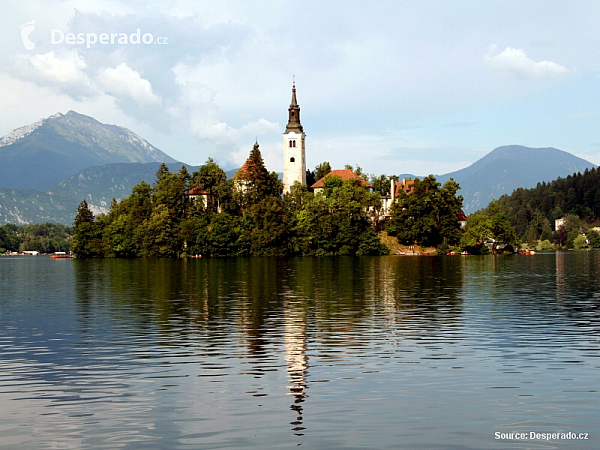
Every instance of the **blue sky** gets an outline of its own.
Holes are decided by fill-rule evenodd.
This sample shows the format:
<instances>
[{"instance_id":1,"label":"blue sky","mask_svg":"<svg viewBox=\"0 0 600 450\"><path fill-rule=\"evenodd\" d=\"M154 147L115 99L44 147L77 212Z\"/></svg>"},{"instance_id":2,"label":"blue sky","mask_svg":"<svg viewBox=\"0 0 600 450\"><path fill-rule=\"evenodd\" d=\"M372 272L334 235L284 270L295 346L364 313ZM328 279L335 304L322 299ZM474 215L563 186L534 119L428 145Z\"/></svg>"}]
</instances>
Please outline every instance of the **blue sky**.
<instances>
[{"instance_id":1,"label":"blue sky","mask_svg":"<svg viewBox=\"0 0 600 450\"><path fill-rule=\"evenodd\" d=\"M241 166L257 138L269 170L282 171L282 139L295 74L302 121L307 137L307 162L309 169L326 160L339 169L345 164L360 165L367 174L441 174L464 168L500 145L518 144L533 147L557 147L600 165L600 13L599 1L361 1L199 1L54 1L4 1L1 22L4 40L0 41L0 135L58 112L76 111L132 130L178 160L199 166L210 156L227 169ZM106 32L105 43L92 42ZM70 32L74 43L66 42Z\"/></svg>"}]
</instances>

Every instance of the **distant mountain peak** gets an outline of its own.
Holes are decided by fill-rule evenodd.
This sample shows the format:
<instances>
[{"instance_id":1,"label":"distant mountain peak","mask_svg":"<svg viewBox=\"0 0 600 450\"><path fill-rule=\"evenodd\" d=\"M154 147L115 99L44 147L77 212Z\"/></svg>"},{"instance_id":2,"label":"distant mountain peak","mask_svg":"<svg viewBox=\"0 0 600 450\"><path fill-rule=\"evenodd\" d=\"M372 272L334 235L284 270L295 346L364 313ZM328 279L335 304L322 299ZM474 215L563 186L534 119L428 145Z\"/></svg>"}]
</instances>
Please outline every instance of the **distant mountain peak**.
<instances>
[{"instance_id":1,"label":"distant mountain peak","mask_svg":"<svg viewBox=\"0 0 600 450\"><path fill-rule=\"evenodd\" d=\"M58 113L10 132L0 140L0 165L8 172L0 181L0 186L10 188L28 188L43 189L55 185L61 181L87 167L113 163L140 163L159 162L172 163L176 161L130 130L120 126L104 124L93 118L70 110L66 114Z\"/></svg>"},{"instance_id":2,"label":"distant mountain peak","mask_svg":"<svg viewBox=\"0 0 600 450\"><path fill-rule=\"evenodd\" d=\"M596 166L590 162L577 157L567 152L552 147L542 148L532 148L519 145L505 145L497 148L466 168L438 177L438 181L443 182L451 177L460 184L461 188L460 194L465 198L463 204L465 212L470 213L486 207L494 198L498 199L505 194L511 194L516 188L534 188L538 182L544 181L549 182L560 177L564 177Z\"/></svg>"}]
</instances>

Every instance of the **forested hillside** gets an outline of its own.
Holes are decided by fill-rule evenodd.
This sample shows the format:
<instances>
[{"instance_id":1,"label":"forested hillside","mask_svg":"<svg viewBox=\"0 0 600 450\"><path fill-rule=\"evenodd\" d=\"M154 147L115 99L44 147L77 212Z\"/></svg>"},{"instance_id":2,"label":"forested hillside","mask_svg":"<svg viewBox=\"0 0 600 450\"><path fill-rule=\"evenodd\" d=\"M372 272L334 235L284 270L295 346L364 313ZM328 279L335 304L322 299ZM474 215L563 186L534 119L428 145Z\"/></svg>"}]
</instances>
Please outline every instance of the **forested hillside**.
<instances>
[{"instance_id":1,"label":"forested hillside","mask_svg":"<svg viewBox=\"0 0 600 450\"><path fill-rule=\"evenodd\" d=\"M51 223L42 223L44 224L26 225L19 226L12 224L7 224L0 227L0 253L11 252L36 251L43 253L52 253L58 251L69 251L70 247L70 242L73 232L72 228L64 225Z\"/></svg>"},{"instance_id":2,"label":"forested hillside","mask_svg":"<svg viewBox=\"0 0 600 450\"><path fill-rule=\"evenodd\" d=\"M534 236L538 239L551 239L555 220L568 216L575 217L590 224L600 219L600 169L594 168L576 174L547 183L540 183L533 189L517 189L510 195L504 195L497 202L499 206L505 213L523 241L531 241Z\"/></svg>"}]
</instances>

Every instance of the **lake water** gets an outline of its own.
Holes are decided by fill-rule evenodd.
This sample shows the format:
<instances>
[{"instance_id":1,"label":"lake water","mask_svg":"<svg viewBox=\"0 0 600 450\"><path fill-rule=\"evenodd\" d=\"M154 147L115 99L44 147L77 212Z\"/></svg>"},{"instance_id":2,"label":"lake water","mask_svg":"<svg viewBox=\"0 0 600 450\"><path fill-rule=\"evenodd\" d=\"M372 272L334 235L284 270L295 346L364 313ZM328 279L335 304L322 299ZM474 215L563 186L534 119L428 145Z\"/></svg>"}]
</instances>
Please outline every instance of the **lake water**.
<instances>
[{"instance_id":1,"label":"lake water","mask_svg":"<svg viewBox=\"0 0 600 450\"><path fill-rule=\"evenodd\" d=\"M180 260L52 260L47 257L0 257L0 449L260 449L283 448L338 449L509 449L600 448L600 252L563 252L531 256L322 258L275 259L259 258ZM562 433L588 439L538 439L529 433ZM519 441L510 433L526 433Z\"/></svg>"}]
</instances>

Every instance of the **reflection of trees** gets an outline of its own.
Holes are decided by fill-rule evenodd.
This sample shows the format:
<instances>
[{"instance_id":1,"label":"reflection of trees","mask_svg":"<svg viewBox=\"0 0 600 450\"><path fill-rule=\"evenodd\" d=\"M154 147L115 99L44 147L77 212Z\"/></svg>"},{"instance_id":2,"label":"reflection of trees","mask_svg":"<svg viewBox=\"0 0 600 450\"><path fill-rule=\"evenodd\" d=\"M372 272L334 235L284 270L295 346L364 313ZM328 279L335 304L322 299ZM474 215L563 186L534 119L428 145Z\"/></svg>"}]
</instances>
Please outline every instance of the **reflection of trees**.
<instances>
[{"instance_id":1,"label":"reflection of trees","mask_svg":"<svg viewBox=\"0 0 600 450\"><path fill-rule=\"evenodd\" d=\"M561 251L557 251L555 256L556 268L556 297L558 302L562 301L565 293L565 277L566 273L565 260L565 253Z\"/></svg>"},{"instance_id":2,"label":"reflection of trees","mask_svg":"<svg viewBox=\"0 0 600 450\"><path fill-rule=\"evenodd\" d=\"M339 257L335 258L251 258L183 260L159 259L77 261L77 297L82 309L102 307L115 323L126 323L128 332L155 346L176 348L178 356L192 356L208 374L230 369L224 360L232 357L243 360L245 367L240 373L260 377L269 371L280 370L281 350L283 346L288 381L287 392L293 399L291 406L294 416L290 423L295 434L302 435L306 421L309 378L309 350L322 359L344 358L371 351L373 332L392 335L399 329L398 323L412 320L419 321L419 326L404 327L407 333L434 333L439 327L448 326L459 316L461 307L464 258ZM314 342L320 346L309 349L309 342Z\"/></svg>"},{"instance_id":3,"label":"reflection of trees","mask_svg":"<svg viewBox=\"0 0 600 450\"><path fill-rule=\"evenodd\" d=\"M600 279L598 275L600 271L600 253L591 251L581 252L557 252L555 257L556 263L556 299L561 310L568 317L573 320L576 326L594 330L595 332L600 331Z\"/></svg>"},{"instance_id":4,"label":"reflection of trees","mask_svg":"<svg viewBox=\"0 0 600 450\"><path fill-rule=\"evenodd\" d=\"M360 323L383 316L390 323L415 317L434 326L441 318L447 325L449 317L458 315L462 294L464 259L443 257L363 257L339 257L335 258L248 258L185 260L156 259L76 261L77 290L79 303L85 308L91 308L91 302L103 300L115 313L116 319L136 323L142 330L155 324L169 334L168 343L177 344L175 337L186 339L191 335L222 338L230 334L243 342L249 354L259 358L269 353L264 347L273 342L281 323L281 314L289 303L284 304L284 299L297 299L310 310L315 329L321 338L339 340L340 332L349 337Z\"/></svg>"}]
</instances>

